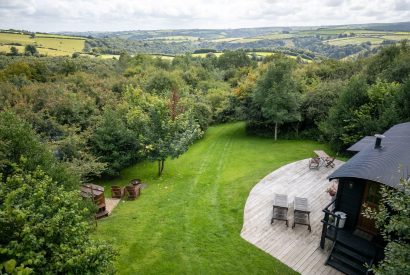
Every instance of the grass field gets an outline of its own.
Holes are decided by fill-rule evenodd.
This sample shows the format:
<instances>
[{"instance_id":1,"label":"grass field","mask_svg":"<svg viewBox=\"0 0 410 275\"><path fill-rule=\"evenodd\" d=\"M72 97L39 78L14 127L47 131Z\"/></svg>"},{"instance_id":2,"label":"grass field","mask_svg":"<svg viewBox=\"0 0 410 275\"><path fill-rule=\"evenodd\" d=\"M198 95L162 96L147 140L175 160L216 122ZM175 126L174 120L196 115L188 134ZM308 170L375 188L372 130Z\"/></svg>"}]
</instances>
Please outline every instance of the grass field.
<instances>
[{"instance_id":1,"label":"grass field","mask_svg":"<svg viewBox=\"0 0 410 275\"><path fill-rule=\"evenodd\" d=\"M17 46L20 52L24 52L24 46L29 44L33 44L37 46L39 53L44 54L51 56L61 56L66 55L70 56L75 52L80 52L84 49L85 39L81 38L62 36L61 37L54 35L40 34L32 39L29 35L24 34L12 33L0 33L0 51L4 51L9 52L9 48L11 47L10 43L18 43L23 46Z\"/></svg>"},{"instance_id":2,"label":"grass field","mask_svg":"<svg viewBox=\"0 0 410 275\"><path fill-rule=\"evenodd\" d=\"M312 156L314 148L330 151L327 146L311 141L275 141L267 138L250 137L245 134L244 123L235 123L211 127L204 138L192 146L189 151L178 159L166 161L164 173L159 179L156 175L156 163L145 162L124 170L119 178L104 183L109 198L109 186L114 184L125 185L133 178L140 178L149 185L138 200L121 202L110 217L99 221L94 237L110 241L120 251L116 264L119 274L295 274L292 270L264 252L258 249L241 238L240 233L242 226L244 205L251 188L261 179L272 171L288 163Z\"/></svg>"},{"instance_id":3,"label":"grass field","mask_svg":"<svg viewBox=\"0 0 410 275\"><path fill-rule=\"evenodd\" d=\"M339 46L343 46L351 44L356 45L354 44L359 44L367 42L371 42L373 46L374 45L378 45L382 43L385 39L376 37L349 37L345 38L340 38L329 40L327 42L328 44L333 45Z\"/></svg>"},{"instance_id":4,"label":"grass field","mask_svg":"<svg viewBox=\"0 0 410 275\"><path fill-rule=\"evenodd\" d=\"M194 57L200 57L205 58L207 54L208 53L195 53L191 55ZM220 52L215 52L217 53L212 53L217 57L218 57L223 54Z\"/></svg>"},{"instance_id":5,"label":"grass field","mask_svg":"<svg viewBox=\"0 0 410 275\"><path fill-rule=\"evenodd\" d=\"M99 58L104 59L112 59L114 58L118 60L120 56L120 55L104 54L102 54L98 56Z\"/></svg>"},{"instance_id":6,"label":"grass field","mask_svg":"<svg viewBox=\"0 0 410 275\"><path fill-rule=\"evenodd\" d=\"M43 48L37 47L37 51L41 54L49 56L69 56L73 53L69 53L65 51L56 50L47 48ZM9 53L10 51L11 45L0 45L0 52L2 52ZM16 47L18 49L19 53L24 53L25 47L23 46L13 46Z\"/></svg>"}]
</instances>

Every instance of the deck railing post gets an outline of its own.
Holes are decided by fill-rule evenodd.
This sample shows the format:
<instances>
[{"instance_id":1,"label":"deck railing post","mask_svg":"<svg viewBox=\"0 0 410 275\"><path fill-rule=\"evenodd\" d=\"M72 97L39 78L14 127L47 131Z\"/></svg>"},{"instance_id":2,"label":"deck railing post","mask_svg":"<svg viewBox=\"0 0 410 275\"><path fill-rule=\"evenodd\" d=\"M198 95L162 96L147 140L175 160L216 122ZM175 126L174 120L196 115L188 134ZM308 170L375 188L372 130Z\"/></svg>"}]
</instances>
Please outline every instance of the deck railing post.
<instances>
[{"instance_id":1,"label":"deck railing post","mask_svg":"<svg viewBox=\"0 0 410 275\"><path fill-rule=\"evenodd\" d=\"M329 215L328 212L325 212L325 214L322 230L320 245L321 248L324 249L325 241L327 230L327 224L329 219Z\"/></svg>"},{"instance_id":2,"label":"deck railing post","mask_svg":"<svg viewBox=\"0 0 410 275\"><path fill-rule=\"evenodd\" d=\"M337 240L337 236L339 228L340 216L338 215L336 215L336 223L335 228L334 241L335 241Z\"/></svg>"}]
</instances>

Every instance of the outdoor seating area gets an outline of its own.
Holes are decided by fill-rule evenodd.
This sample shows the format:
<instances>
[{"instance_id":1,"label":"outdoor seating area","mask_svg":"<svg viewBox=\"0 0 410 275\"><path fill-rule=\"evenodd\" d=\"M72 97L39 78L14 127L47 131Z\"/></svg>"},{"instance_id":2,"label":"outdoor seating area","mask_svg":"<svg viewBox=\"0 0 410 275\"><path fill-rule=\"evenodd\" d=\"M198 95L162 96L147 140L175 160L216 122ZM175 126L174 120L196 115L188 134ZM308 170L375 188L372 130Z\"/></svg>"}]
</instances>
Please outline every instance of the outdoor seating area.
<instances>
[{"instance_id":1,"label":"outdoor seating area","mask_svg":"<svg viewBox=\"0 0 410 275\"><path fill-rule=\"evenodd\" d=\"M294 213L293 223L292 228L295 228L296 224L307 225L309 231L311 231L310 220L310 213L308 203L308 198L295 197L293 205ZM288 228L288 209L289 211L288 202L288 196L284 194L275 194L274 198L273 211L272 215L271 224L273 224L274 220L278 220L285 221Z\"/></svg>"},{"instance_id":2,"label":"outdoor seating area","mask_svg":"<svg viewBox=\"0 0 410 275\"><path fill-rule=\"evenodd\" d=\"M329 254L330 246L322 250L319 245L322 231L323 208L331 202L332 197L326 191L331 184L327 178L334 170L330 169L309 169L309 159L305 159L284 166L271 173L254 186L249 195L244 210L244 223L241 233L241 237L253 244L302 274L341 274L339 271L325 264ZM292 220L292 228L286 226L276 220L282 220L286 223ZM344 163L335 159L332 164L339 166ZM280 213L286 213L286 219L274 211L285 210Z\"/></svg>"},{"instance_id":3,"label":"outdoor seating area","mask_svg":"<svg viewBox=\"0 0 410 275\"><path fill-rule=\"evenodd\" d=\"M316 157L311 158L309 161L309 168L312 169L318 169L322 166L324 166L327 168L334 168L335 166L335 157L332 157L322 150L314 150L314 152L316 155Z\"/></svg>"}]
</instances>

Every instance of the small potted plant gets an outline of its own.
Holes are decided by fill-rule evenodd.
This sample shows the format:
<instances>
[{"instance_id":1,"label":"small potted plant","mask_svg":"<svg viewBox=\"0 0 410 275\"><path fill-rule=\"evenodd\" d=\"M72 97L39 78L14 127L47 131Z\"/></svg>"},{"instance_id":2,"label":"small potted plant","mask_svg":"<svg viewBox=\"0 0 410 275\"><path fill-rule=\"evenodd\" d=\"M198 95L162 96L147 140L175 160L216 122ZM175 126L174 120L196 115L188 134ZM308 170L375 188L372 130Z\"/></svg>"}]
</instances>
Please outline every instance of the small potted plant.
<instances>
[{"instance_id":1,"label":"small potted plant","mask_svg":"<svg viewBox=\"0 0 410 275\"><path fill-rule=\"evenodd\" d=\"M337 191L336 187L335 189L334 186L332 186L326 189L327 194L328 192L330 196L333 197L336 195Z\"/></svg>"}]
</instances>

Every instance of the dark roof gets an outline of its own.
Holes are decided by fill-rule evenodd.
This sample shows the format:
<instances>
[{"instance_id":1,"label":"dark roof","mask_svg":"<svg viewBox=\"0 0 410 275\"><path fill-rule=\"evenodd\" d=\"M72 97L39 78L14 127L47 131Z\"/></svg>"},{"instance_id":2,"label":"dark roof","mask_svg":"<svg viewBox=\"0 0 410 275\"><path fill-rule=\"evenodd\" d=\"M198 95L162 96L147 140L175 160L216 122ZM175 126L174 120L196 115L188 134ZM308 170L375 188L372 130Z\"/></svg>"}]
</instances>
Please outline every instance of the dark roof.
<instances>
[{"instance_id":1,"label":"dark roof","mask_svg":"<svg viewBox=\"0 0 410 275\"><path fill-rule=\"evenodd\" d=\"M382 147L376 149L373 143L369 143L370 139L366 137L361 140L349 148L353 147L354 151L359 151L356 155L329 176L329 180L336 178L358 178L365 179L381 183L393 187L398 187L401 178L408 178L410 170L410 122L399 124L394 126L384 133L385 138L381 142Z\"/></svg>"},{"instance_id":2,"label":"dark roof","mask_svg":"<svg viewBox=\"0 0 410 275\"><path fill-rule=\"evenodd\" d=\"M361 139L361 140L354 144L346 150L354 152L358 152L366 148L371 144L372 145L374 145L375 141L375 136L367 136Z\"/></svg>"}]
</instances>

